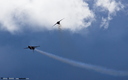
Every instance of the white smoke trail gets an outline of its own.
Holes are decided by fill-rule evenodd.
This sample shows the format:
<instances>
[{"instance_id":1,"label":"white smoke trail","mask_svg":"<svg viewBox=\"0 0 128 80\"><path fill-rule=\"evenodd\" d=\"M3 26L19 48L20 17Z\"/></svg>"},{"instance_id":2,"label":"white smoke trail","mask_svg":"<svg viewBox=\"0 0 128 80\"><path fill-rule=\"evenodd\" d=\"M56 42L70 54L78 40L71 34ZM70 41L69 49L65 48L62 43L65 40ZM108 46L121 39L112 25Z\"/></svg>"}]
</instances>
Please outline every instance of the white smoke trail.
<instances>
[{"instance_id":1,"label":"white smoke trail","mask_svg":"<svg viewBox=\"0 0 128 80\"><path fill-rule=\"evenodd\" d=\"M124 71L119 71L111 69L109 69L102 67L89 64L85 63L79 62L65 58L59 56L49 53L36 49L35 48L36 51L47 56L60 61L68 64L82 68L93 70L98 72L110 75L117 76L128 76L128 72Z\"/></svg>"}]
</instances>

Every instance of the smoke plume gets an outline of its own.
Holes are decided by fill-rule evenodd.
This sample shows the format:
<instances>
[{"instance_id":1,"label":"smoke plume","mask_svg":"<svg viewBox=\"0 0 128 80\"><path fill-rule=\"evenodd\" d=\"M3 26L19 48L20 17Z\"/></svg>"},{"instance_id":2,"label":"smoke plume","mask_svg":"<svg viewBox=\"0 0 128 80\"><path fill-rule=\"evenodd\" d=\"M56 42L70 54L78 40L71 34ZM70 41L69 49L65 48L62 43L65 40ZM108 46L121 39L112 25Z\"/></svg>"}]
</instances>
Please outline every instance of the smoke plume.
<instances>
[{"instance_id":1,"label":"smoke plume","mask_svg":"<svg viewBox=\"0 0 128 80\"><path fill-rule=\"evenodd\" d=\"M89 64L76 61L61 57L53 54L49 53L36 49L35 48L36 51L42 54L57 60L71 65L82 68L96 71L102 73L115 76L128 76L128 72L115 70L111 69L109 69L99 66Z\"/></svg>"}]
</instances>

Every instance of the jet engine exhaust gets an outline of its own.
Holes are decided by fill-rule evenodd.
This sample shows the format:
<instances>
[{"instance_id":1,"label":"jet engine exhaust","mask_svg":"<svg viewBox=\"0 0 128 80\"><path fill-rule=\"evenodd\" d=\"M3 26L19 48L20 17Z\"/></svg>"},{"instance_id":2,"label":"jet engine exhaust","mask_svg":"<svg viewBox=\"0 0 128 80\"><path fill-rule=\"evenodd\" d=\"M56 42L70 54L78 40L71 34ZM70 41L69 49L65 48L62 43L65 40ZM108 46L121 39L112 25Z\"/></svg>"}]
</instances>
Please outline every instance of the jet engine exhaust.
<instances>
[{"instance_id":1,"label":"jet engine exhaust","mask_svg":"<svg viewBox=\"0 0 128 80\"><path fill-rule=\"evenodd\" d=\"M34 50L42 54L57 60L71 65L74 66L86 69L91 70L93 70L101 73L110 75L115 76L128 76L128 72L124 71L121 71L110 69L103 67L89 64L76 61L61 57L53 54L49 53L36 49Z\"/></svg>"}]
</instances>

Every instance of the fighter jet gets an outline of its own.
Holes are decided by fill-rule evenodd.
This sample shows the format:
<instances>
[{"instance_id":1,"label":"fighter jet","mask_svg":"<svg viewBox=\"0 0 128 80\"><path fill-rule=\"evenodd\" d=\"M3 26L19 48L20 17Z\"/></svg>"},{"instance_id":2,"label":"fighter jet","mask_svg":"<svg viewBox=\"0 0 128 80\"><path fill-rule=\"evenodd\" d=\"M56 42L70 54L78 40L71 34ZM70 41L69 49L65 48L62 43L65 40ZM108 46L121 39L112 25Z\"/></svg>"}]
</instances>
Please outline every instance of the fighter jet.
<instances>
[{"instance_id":1,"label":"fighter jet","mask_svg":"<svg viewBox=\"0 0 128 80\"><path fill-rule=\"evenodd\" d=\"M56 22L53 26L57 25L56 24L60 25L60 23L64 18Z\"/></svg>"},{"instance_id":2,"label":"fighter jet","mask_svg":"<svg viewBox=\"0 0 128 80\"><path fill-rule=\"evenodd\" d=\"M41 46L29 46L23 49L30 49L34 51L35 49L36 48Z\"/></svg>"}]
</instances>

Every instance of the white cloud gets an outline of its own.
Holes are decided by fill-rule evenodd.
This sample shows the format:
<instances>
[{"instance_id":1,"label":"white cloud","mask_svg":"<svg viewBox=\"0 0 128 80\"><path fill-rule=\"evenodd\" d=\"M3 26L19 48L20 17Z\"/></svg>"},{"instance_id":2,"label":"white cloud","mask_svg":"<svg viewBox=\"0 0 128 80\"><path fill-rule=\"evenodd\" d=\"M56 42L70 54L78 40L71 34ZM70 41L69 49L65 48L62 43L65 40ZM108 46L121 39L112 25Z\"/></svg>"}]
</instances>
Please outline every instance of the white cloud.
<instances>
[{"instance_id":1,"label":"white cloud","mask_svg":"<svg viewBox=\"0 0 128 80\"><path fill-rule=\"evenodd\" d=\"M68 29L74 32L76 32L84 28L91 26L92 22L95 21L100 21L100 20L95 18L100 15L101 23L100 27L108 28L109 24L109 22L114 18L112 17L116 16L116 13L120 11L124 8L124 6L121 2L121 0L96 0L89 5L88 3L83 1L83 0L43 0L10 0L12 1L4 0L0 0L0 11L1 9L0 16L0 29L2 30L6 30L12 33L13 33L16 31L21 31L25 28L27 28L35 30L53 30L59 28L56 26L52 27L52 25L56 23L56 21L60 20L60 19L64 18L64 19L61 23L63 29ZM105 16L101 14L105 12ZM89 8L89 6L92 7L92 6L95 8Z\"/></svg>"},{"instance_id":2,"label":"white cloud","mask_svg":"<svg viewBox=\"0 0 128 80\"><path fill-rule=\"evenodd\" d=\"M99 8L99 10L103 12L107 12L109 14L107 16L109 17L103 18L102 19L101 27L108 28L110 20L114 19L112 17L116 15L116 13L124 8L124 6L120 1L112 0L96 0L95 6Z\"/></svg>"},{"instance_id":3,"label":"white cloud","mask_svg":"<svg viewBox=\"0 0 128 80\"><path fill-rule=\"evenodd\" d=\"M102 7L102 10L109 10L107 11L111 14L115 13L120 10L124 7L123 4L122 5L120 1L118 2L114 0L97 0L96 2L96 6Z\"/></svg>"},{"instance_id":4,"label":"white cloud","mask_svg":"<svg viewBox=\"0 0 128 80\"><path fill-rule=\"evenodd\" d=\"M109 24L109 20L107 18L103 18L102 16L102 21L100 27L103 27L103 25L105 29L108 28Z\"/></svg>"},{"instance_id":5,"label":"white cloud","mask_svg":"<svg viewBox=\"0 0 128 80\"><path fill-rule=\"evenodd\" d=\"M66 18L60 23L62 23L62 27L66 29L70 29L72 31L76 31L86 27L90 26L94 18L94 14L93 11L90 10L88 4L82 0L47 0L10 0L12 1L4 0L0 0L0 11L1 9L0 16L0 22L2 26L0 26L1 30L5 30L9 31L13 33L15 31L20 31L23 27L23 25L28 24L26 25L31 25L32 28L37 29L45 28L49 30L56 28L51 26L57 21L63 18ZM38 26L33 26L33 25L37 25Z\"/></svg>"}]
</instances>

